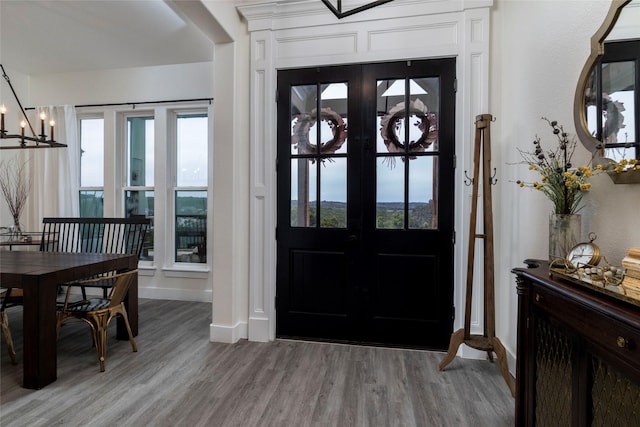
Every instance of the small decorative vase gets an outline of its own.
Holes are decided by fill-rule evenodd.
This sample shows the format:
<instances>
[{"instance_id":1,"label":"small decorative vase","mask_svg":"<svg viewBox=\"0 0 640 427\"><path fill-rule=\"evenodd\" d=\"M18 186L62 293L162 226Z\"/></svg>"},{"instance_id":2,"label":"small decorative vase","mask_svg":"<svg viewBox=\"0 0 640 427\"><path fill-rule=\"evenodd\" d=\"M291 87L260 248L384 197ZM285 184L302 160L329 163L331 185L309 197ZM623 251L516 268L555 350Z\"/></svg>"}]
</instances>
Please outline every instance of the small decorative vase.
<instances>
[{"instance_id":1,"label":"small decorative vase","mask_svg":"<svg viewBox=\"0 0 640 427\"><path fill-rule=\"evenodd\" d=\"M570 250L581 241L581 215L577 214L551 214L549 218L549 263L556 261L565 259Z\"/></svg>"}]
</instances>

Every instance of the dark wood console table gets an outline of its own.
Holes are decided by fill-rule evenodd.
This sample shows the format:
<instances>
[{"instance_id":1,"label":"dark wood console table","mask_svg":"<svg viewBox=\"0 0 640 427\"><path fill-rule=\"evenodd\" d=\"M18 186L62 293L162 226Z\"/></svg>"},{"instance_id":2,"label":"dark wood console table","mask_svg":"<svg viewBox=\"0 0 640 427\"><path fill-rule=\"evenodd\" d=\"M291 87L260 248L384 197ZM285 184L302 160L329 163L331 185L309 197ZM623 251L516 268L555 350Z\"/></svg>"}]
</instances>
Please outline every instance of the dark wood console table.
<instances>
[{"instance_id":1,"label":"dark wood console table","mask_svg":"<svg viewBox=\"0 0 640 427\"><path fill-rule=\"evenodd\" d=\"M636 305L559 278L550 277L547 261L526 260L527 268L518 268L511 270L517 277L518 307L518 333L516 379L516 426L585 426L590 425L613 426L640 426L640 307Z\"/></svg>"}]
</instances>

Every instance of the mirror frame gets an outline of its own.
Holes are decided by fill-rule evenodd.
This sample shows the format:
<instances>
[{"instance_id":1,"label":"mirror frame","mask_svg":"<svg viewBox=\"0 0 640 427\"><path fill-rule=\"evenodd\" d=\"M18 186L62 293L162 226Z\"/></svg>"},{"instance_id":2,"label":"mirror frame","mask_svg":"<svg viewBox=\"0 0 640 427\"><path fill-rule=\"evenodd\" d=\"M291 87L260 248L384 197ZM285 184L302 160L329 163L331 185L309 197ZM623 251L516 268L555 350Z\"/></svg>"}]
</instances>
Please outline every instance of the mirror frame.
<instances>
[{"instance_id":1,"label":"mirror frame","mask_svg":"<svg viewBox=\"0 0 640 427\"><path fill-rule=\"evenodd\" d=\"M587 149L597 158L602 158L605 150L600 146L601 142L591 135L587 126L585 110L585 93L587 84L595 66L604 53L604 41L613 28L624 6L631 2L631 0L612 0L609 10L601 26L591 38L591 52L580 75L574 99L574 124L576 128L576 134L578 138Z\"/></svg>"}]
</instances>

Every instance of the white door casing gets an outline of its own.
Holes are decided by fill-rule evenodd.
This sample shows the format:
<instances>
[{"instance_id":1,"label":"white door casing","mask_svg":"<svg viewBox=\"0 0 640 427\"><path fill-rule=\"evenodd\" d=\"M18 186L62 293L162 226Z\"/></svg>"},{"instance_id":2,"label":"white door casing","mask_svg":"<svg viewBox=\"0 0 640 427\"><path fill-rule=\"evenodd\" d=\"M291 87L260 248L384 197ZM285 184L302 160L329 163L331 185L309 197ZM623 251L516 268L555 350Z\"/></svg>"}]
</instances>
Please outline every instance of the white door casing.
<instances>
[{"instance_id":1,"label":"white door casing","mask_svg":"<svg viewBox=\"0 0 640 427\"><path fill-rule=\"evenodd\" d=\"M276 239L276 85L277 69L448 57L456 57L457 90L456 97L456 151L457 155L455 216L456 242L454 253L454 301L456 308L455 330L462 326L464 319L464 284L466 269L466 250L464 242L468 241L468 219L471 191L464 183L463 170L472 170L472 151L475 115L488 113L490 16L493 0L397 0L339 20L318 0L293 2L280 1L255 3L239 6L238 10L247 20L251 35L250 62L250 250L248 339L254 341L270 341L275 339ZM472 329L482 333L482 299L473 305Z\"/></svg>"}]
</instances>

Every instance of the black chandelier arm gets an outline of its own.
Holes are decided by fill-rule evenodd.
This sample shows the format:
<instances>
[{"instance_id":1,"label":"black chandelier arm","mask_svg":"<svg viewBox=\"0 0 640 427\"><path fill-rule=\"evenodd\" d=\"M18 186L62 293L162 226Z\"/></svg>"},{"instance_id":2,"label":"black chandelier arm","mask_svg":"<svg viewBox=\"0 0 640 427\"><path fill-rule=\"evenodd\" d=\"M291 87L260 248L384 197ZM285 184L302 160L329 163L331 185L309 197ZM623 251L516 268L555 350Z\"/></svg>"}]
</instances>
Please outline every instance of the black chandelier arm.
<instances>
[{"instance_id":1,"label":"black chandelier arm","mask_svg":"<svg viewBox=\"0 0 640 427\"><path fill-rule=\"evenodd\" d=\"M4 78L7 82L21 111L25 120L29 127L34 137L36 136L36 134L28 117L15 91L7 74L6 73L4 68L2 64L0 64L0 66Z\"/></svg>"},{"instance_id":2,"label":"black chandelier arm","mask_svg":"<svg viewBox=\"0 0 640 427\"><path fill-rule=\"evenodd\" d=\"M53 148L66 147L68 145L57 142L54 140L47 140L44 138L32 137L14 134L9 134L5 131L0 134L0 139L20 139L20 146L0 146L0 150L4 149L27 148ZM31 142L35 142L35 145L27 145L26 143L27 141Z\"/></svg>"},{"instance_id":3,"label":"black chandelier arm","mask_svg":"<svg viewBox=\"0 0 640 427\"><path fill-rule=\"evenodd\" d=\"M359 12L367 10L372 8L393 1L391 0L376 0L358 7L351 10L346 11L342 12L342 0L337 0L337 8L328 0L321 0L331 11L335 16L339 19L350 16Z\"/></svg>"}]
</instances>

